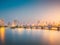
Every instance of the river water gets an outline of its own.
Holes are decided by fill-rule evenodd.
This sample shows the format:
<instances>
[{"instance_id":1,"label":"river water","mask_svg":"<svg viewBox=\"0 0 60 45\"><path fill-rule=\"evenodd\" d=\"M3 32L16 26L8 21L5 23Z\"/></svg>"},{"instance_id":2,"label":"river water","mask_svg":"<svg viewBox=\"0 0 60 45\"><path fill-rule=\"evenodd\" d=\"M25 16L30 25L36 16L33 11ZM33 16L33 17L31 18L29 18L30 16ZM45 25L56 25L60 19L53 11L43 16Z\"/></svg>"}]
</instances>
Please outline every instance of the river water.
<instances>
[{"instance_id":1,"label":"river water","mask_svg":"<svg viewBox=\"0 0 60 45\"><path fill-rule=\"evenodd\" d=\"M35 29L27 29L19 28L13 29L1 27L0 30L0 45L60 45L60 31L51 30L47 30Z\"/></svg>"}]
</instances>

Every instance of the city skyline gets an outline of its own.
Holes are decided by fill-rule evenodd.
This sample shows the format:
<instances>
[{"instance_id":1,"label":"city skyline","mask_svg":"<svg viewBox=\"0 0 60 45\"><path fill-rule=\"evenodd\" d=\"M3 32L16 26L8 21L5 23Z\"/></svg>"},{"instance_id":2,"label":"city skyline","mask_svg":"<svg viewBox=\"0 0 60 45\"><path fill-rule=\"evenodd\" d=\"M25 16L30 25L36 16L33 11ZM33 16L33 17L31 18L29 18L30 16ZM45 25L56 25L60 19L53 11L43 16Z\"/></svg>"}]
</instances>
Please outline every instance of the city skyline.
<instances>
[{"instance_id":1,"label":"city skyline","mask_svg":"<svg viewBox=\"0 0 60 45\"><path fill-rule=\"evenodd\" d=\"M8 1L0 1L0 19L3 18L6 22L13 21L15 19L19 20L19 21L27 23L27 22L31 22L34 23L39 20L50 22L54 22L58 23L60 20L60 5L59 1L44 1L40 0L42 1L38 1L28 0L30 1L26 0L19 0L21 1L17 0L13 1L15 0L10 0Z\"/></svg>"},{"instance_id":2,"label":"city skyline","mask_svg":"<svg viewBox=\"0 0 60 45\"><path fill-rule=\"evenodd\" d=\"M4 26L11 25L19 25L17 26L24 25L30 25L28 26L33 25L37 25L35 26L42 25L60 25L60 22L56 23L57 22L53 22L41 21L39 20L34 23L29 22L25 23L15 19L16 20L14 20L10 22L10 21L6 23L7 22L3 19L0 19L0 26L6 25Z\"/></svg>"},{"instance_id":3,"label":"city skyline","mask_svg":"<svg viewBox=\"0 0 60 45\"><path fill-rule=\"evenodd\" d=\"M0 0L0 45L60 45L60 0Z\"/></svg>"}]
</instances>

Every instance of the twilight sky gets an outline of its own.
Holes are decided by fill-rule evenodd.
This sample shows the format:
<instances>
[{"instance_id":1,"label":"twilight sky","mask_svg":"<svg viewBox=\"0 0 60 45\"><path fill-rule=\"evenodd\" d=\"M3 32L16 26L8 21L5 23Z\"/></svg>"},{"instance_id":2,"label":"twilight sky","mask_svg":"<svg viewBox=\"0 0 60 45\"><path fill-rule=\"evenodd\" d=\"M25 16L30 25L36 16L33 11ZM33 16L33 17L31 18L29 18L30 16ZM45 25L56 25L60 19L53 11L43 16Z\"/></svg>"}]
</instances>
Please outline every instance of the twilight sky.
<instances>
[{"instance_id":1,"label":"twilight sky","mask_svg":"<svg viewBox=\"0 0 60 45\"><path fill-rule=\"evenodd\" d=\"M60 1L46 1L42 0L44 1L40 1L34 0L36 1L32 0L1 0L3 1L0 0L0 19L3 18L6 22L11 21L15 19L19 20L21 22L26 22L24 23L28 22L26 23L30 22L34 23L38 20L48 21L49 23L49 21L54 22L52 21L59 22L60 20Z\"/></svg>"}]
</instances>

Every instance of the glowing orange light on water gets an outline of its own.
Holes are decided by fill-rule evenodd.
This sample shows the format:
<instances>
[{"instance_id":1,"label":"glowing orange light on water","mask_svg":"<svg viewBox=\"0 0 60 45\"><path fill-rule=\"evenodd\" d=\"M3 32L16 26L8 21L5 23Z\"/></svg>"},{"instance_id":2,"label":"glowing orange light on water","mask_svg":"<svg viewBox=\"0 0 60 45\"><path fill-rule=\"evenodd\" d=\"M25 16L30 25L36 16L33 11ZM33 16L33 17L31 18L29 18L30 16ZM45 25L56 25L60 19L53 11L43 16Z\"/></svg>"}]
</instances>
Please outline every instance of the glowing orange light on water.
<instances>
[{"instance_id":1,"label":"glowing orange light on water","mask_svg":"<svg viewBox=\"0 0 60 45\"><path fill-rule=\"evenodd\" d=\"M2 27L0 29L0 38L2 42L3 43L4 43L5 37L5 29L6 28Z\"/></svg>"}]
</instances>

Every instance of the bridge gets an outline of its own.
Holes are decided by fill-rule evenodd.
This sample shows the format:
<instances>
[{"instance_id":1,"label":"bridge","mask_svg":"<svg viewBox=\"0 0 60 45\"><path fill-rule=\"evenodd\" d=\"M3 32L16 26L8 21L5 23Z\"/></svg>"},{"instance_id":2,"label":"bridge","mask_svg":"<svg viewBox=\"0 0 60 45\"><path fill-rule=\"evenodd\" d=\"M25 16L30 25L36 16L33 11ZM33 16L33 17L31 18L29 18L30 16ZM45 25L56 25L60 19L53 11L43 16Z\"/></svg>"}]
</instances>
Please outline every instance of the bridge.
<instances>
[{"instance_id":1,"label":"bridge","mask_svg":"<svg viewBox=\"0 0 60 45\"><path fill-rule=\"evenodd\" d=\"M3 27L8 27L12 29L16 28L20 28L29 29L27 28L32 29L46 29L47 28L49 30L55 30L53 29L51 28L56 28L56 30L60 30L60 26L55 26L49 25L45 26L47 25L41 26L43 25L37 26L33 26L29 25L31 26L24 25L22 26L0 26L0 28Z\"/></svg>"}]
</instances>

